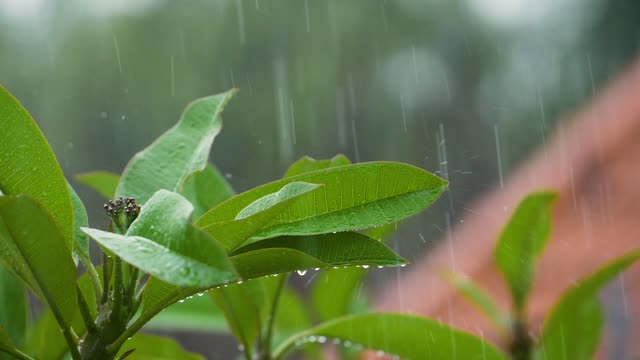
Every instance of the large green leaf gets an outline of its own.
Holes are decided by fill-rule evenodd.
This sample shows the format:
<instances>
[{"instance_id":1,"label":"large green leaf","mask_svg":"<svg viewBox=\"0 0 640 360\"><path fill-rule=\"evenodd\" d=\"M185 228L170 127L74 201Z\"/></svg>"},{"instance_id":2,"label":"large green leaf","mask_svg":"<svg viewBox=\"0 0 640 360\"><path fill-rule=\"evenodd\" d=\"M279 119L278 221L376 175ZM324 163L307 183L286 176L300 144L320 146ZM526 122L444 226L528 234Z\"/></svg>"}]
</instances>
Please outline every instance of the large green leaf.
<instances>
[{"instance_id":1,"label":"large green leaf","mask_svg":"<svg viewBox=\"0 0 640 360\"><path fill-rule=\"evenodd\" d=\"M505 355L488 343L470 334L452 328L432 320L413 316L397 314L368 314L348 316L324 323L295 335L284 342L275 352L274 359L279 360L291 349L309 342L325 342L331 339L349 346L362 347L398 356L407 360L444 359L508 359Z\"/></svg>"},{"instance_id":2,"label":"large green leaf","mask_svg":"<svg viewBox=\"0 0 640 360\"><path fill-rule=\"evenodd\" d=\"M145 325L145 329L154 330L166 330L177 331L175 330L215 333L228 333L229 328L221 311L215 305L209 296L202 296L194 296L172 305L161 312Z\"/></svg>"},{"instance_id":3,"label":"large green leaf","mask_svg":"<svg viewBox=\"0 0 640 360\"><path fill-rule=\"evenodd\" d=\"M125 342L117 356L121 356L132 351L125 359L129 360L205 360L202 356L185 350L174 340L166 337L143 334L137 334Z\"/></svg>"},{"instance_id":4,"label":"large green leaf","mask_svg":"<svg viewBox=\"0 0 640 360\"><path fill-rule=\"evenodd\" d=\"M187 198L195 207L192 217L196 219L203 215L205 212L231 197L235 194L234 190L221 173L213 165L209 164L204 170L195 173L186 179L181 194Z\"/></svg>"},{"instance_id":5,"label":"large green leaf","mask_svg":"<svg viewBox=\"0 0 640 360\"><path fill-rule=\"evenodd\" d=\"M536 359L591 359L597 348L600 336L602 323L602 310L597 300L597 296L600 289L632 264L640 259L640 250L636 250L606 265L577 284L566 292L555 306L545 321L541 340L536 352Z\"/></svg>"},{"instance_id":6,"label":"large green leaf","mask_svg":"<svg viewBox=\"0 0 640 360\"><path fill-rule=\"evenodd\" d=\"M99 193L107 199L114 199L116 190L120 178L117 174L106 171L94 171L76 175L75 179L79 182L91 188Z\"/></svg>"},{"instance_id":7,"label":"large green leaf","mask_svg":"<svg viewBox=\"0 0 640 360\"><path fill-rule=\"evenodd\" d=\"M452 286L457 290L469 301L485 314L500 330L510 329L511 321L508 315L499 310L496 304L486 292L467 277L454 273L447 274L447 279Z\"/></svg>"},{"instance_id":8,"label":"large green leaf","mask_svg":"<svg viewBox=\"0 0 640 360\"><path fill-rule=\"evenodd\" d=\"M232 254L231 260L242 278L247 279L274 274L295 271L304 271L314 268L327 268L341 266L398 266L406 264L406 260L396 254L385 245L362 234L350 232L332 234L301 236L285 236L256 242L241 248L236 252Z\"/></svg>"},{"instance_id":9,"label":"large green leaf","mask_svg":"<svg viewBox=\"0 0 640 360\"><path fill-rule=\"evenodd\" d=\"M70 194L74 213L74 238L75 244L74 249L74 259L77 255L84 264L90 263L89 248L89 241L87 235L79 229L82 227L88 227L88 218L86 210L83 203L73 188L68 184Z\"/></svg>"},{"instance_id":10,"label":"large green leaf","mask_svg":"<svg viewBox=\"0 0 640 360\"><path fill-rule=\"evenodd\" d=\"M374 162L335 167L302 174L270 183L238 195L230 199L204 214L195 224L206 229L214 224L233 220L247 206L256 200L278 190L288 183L299 181L326 185L321 189L301 197L286 211L270 221L256 236L261 237L273 237L279 235L304 235L364 229L394 222L417 213L435 201L447 186L447 182L432 174L411 165L389 162Z\"/></svg>"},{"instance_id":11,"label":"large green leaf","mask_svg":"<svg viewBox=\"0 0 640 360\"><path fill-rule=\"evenodd\" d=\"M329 168L339 166L348 165L352 163L347 157L342 154L338 154L331 159L319 160L314 159L308 156L303 157L291 165L288 169L283 178L286 178L310 172Z\"/></svg>"},{"instance_id":12,"label":"large green leaf","mask_svg":"<svg viewBox=\"0 0 640 360\"><path fill-rule=\"evenodd\" d=\"M0 269L0 349L16 346L21 347L24 341L27 323L27 298L22 283L1 266ZM0 351L0 359L11 359L7 355L3 355Z\"/></svg>"},{"instance_id":13,"label":"large green leaf","mask_svg":"<svg viewBox=\"0 0 640 360\"><path fill-rule=\"evenodd\" d=\"M76 268L64 238L57 225L46 210L34 200L25 196L1 196L0 201L0 259L8 268L12 272L21 279L50 306L59 321L70 321L76 308L76 290L75 286Z\"/></svg>"},{"instance_id":14,"label":"large green leaf","mask_svg":"<svg viewBox=\"0 0 640 360\"><path fill-rule=\"evenodd\" d=\"M0 191L6 195L28 195L41 204L58 225L70 252L73 247L73 211L68 189L63 173L49 145L35 122L27 111L7 90L0 86L0 140Z\"/></svg>"},{"instance_id":15,"label":"large green leaf","mask_svg":"<svg viewBox=\"0 0 640 360\"><path fill-rule=\"evenodd\" d=\"M138 217L131 225L125 236L95 229L83 228L82 230L102 245L129 263L158 278L178 286L191 287L212 287L236 280L237 276L223 249L208 235L190 224L188 219L194 207L181 195L165 190L160 190L144 205Z\"/></svg>"},{"instance_id":16,"label":"large green leaf","mask_svg":"<svg viewBox=\"0 0 640 360\"><path fill-rule=\"evenodd\" d=\"M495 260L498 268L508 283L516 309L521 310L523 307L530 289L535 269L535 265L547 242L551 227L551 216L550 209L557 196L554 192L537 192L529 195L519 204L508 223L502 231L495 250Z\"/></svg>"},{"instance_id":17,"label":"large green leaf","mask_svg":"<svg viewBox=\"0 0 640 360\"><path fill-rule=\"evenodd\" d=\"M231 220L212 224L203 228L203 230L210 234L223 246L225 250L230 251L235 249L260 230L269 222L276 218L281 217L285 211L290 211L291 207L297 204L297 199L301 198L312 193L319 191L320 185L301 182L291 182L274 192L259 198L249 204L244 208Z\"/></svg>"},{"instance_id":18,"label":"large green leaf","mask_svg":"<svg viewBox=\"0 0 640 360\"><path fill-rule=\"evenodd\" d=\"M205 169L211 146L222 125L221 114L224 107L236 91L232 90L225 93L198 99L188 105L177 124L166 132L150 145L133 157L125 169L122 175L116 191L116 196L123 196L134 197L140 203L145 203L157 190L164 189L174 191L180 191L186 179L194 173Z\"/></svg>"}]
</instances>

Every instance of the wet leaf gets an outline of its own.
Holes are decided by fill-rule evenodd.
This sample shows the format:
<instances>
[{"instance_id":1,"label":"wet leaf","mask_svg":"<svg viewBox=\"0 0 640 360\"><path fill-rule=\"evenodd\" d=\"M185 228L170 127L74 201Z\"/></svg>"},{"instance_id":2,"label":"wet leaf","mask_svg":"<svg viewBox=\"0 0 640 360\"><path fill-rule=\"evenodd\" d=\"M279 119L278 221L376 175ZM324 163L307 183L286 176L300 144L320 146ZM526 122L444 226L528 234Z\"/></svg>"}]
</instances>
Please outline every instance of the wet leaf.
<instances>
[{"instance_id":1,"label":"wet leaf","mask_svg":"<svg viewBox=\"0 0 640 360\"><path fill-rule=\"evenodd\" d=\"M338 154L331 159L321 160L316 160L308 156L303 157L291 165L288 169L283 178L286 178L314 171L321 170L333 167L347 165L351 164L351 162L346 156L342 154Z\"/></svg>"},{"instance_id":2,"label":"wet leaf","mask_svg":"<svg viewBox=\"0 0 640 360\"><path fill-rule=\"evenodd\" d=\"M196 219L203 215L205 212L231 197L235 194L231 186L215 166L208 164L204 170L196 172L186 179L181 194L187 198L195 207L192 217Z\"/></svg>"},{"instance_id":3,"label":"wet leaf","mask_svg":"<svg viewBox=\"0 0 640 360\"><path fill-rule=\"evenodd\" d=\"M121 356L126 353L132 350L131 354L126 357L127 360L174 360L178 359L183 360L205 360L201 355L186 351L174 340L170 338L155 335L139 334L134 336L126 342L124 344L117 356Z\"/></svg>"},{"instance_id":4,"label":"wet leaf","mask_svg":"<svg viewBox=\"0 0 640 360\"><path fill-rule=\"evenodd\" d=\"M185 331L192 331L214 333L229 333L229 328L221 311L215 305L211 298L203 295L204 296L194 296L172 305L161 312L145 325L145 329L156 330Z\"/></svg>"},{"instance_id":5,"label":"wet leaf","mask_svg":"<svg viewBox=\"0 0 640 360\"><path fill-rule=\"evenodd\" d=\"M87 235L79 229L82 227L88 227L88 217L83 203L73 188L68 184L69 191L74 213L74 237L75 245L73 250L74 259L77 264L76 256L85 264L90 263L89 246L89 241Z\"/></svg>"},{"instance_id":6,"label":"wet leaf","mask_svg":"<svg viewBox=\"0 0 640 360\"><path fill-rule=\"evenodd\" d=\"M598 347L603 321L602 309L597 299L597 295L601 288L612 280L632 264L640 259L640 250L636 250L604 266L567 291L560 299L546 319L544 323L541 341L536 350L536 359L591 359Z\"/></svg>"},{"instance_id":7,"label":"wet leaf","mask_svg":"<svg viewBox=\"0 0 640 360\"><path fill-rule=\"evenodd\" d=\"M408 315L396 314L366 314L347 316L324 323L295 335L286 340L275 352L274 358L278 360L283 359L287 352L294 348L304 344L308 341L323 342L336 339L341 343L353 347L361 347L395 355L407 360L440 359L507 359L507 357L490 344L470 334L452 328L432 320Z\"/></svg>"},{"instance_id":8,"label":"wet leaf","mask_svg":"<svg viewBox=\"0 0 640 360\"><path fill-rule=\"evenodd\" d=\"M3 262L11 272L24 281L41 299L47 303L61 321L69 322L72 318L76 307L76 290L75 285L76 269L64 237L56 223L49 215L48 211L31 198L22 196L0 196L0 256Z\"/></svg>"},{"instance_id":9,"label":"wet leaf","mask_svg":"<svg viewBox=\"0 0 640 360\"><path fill-rule=\"evenodd\" d=\"M537 192L529 195L519 204L511 218L503 230L497 244L494 256L498 268L508 283L516 309L522 309L531 286L535 269L535 265L547 242L551 228L551 207L557 196L554 192Z\"/></svg>"},{"instance_id":10,"label":"wet leaf","mask_svg":"<svg viewBox=\"0 0 640 360\"><path fill-rule=\"evenodd\" d=\"M324 185L320 190L301 197L285 212L270 221L255 237L274 237L280 235L305 235L364 229L394 222L417 213L433 203L447 187L447 182L421 169L405 164L386 162L373 162L331 168L298 175L267 184L233 197L203 215L195 224L206 229L213 224L233 220L247 206L259 198L274 192L291 182L300 181Z\"/></svg>"},{"instance_id":11,"label":"wet leaf","mask_svg":"<svg viewBox=\"0 0 640 360\"><path fill-rule=\"evenodd\" d=\"M58 225L67 248L71 252L73 245L73 210L65 178L52 150L35 122L27 111L7 90L0 86L0 130L0 162L0 192L6 195L28 195L39 203Z\"/></svg>"},{"instance_id":12,"label":"wet leaf","mask_svg":"<svg viewBox=\"0 0 640 360\"><path fill-rule=\"evenodd\" d=\"M116 196L133 197L140 203L145 203L157 190L164 189L177 192L181 190L186 180L194 173L205 169L210 150L214 140L221 128L222 121L220 116L225 106L236 91L232 90L221 94L198 99L188 105L177 124L166 132L145 149L135 155L126 167L120 179L116 192Z\"/></svg>"},{"instance_id":13,"label":"wet leaf","mask_svg":"<svg viewBox=\"0 0 640 360\"><path fill-rule=\"evenodd\" d=\"M94 171L76 175L75 178L78 182L83 184L91 188L101 194L106 199L113 199L115 196L117 186L120 179L120 175L106 171Z\"/></svg>"}]
</instances>

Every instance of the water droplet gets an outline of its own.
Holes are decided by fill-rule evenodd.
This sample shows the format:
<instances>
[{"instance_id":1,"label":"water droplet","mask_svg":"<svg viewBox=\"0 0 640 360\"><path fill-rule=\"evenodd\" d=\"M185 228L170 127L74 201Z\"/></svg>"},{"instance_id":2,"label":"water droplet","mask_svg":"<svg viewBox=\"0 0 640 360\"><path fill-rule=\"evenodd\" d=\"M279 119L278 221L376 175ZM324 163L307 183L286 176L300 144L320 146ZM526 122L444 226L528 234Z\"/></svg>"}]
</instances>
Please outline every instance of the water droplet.
<instances>
[{"instance_id":1,"label":"water droplet","mask_svg":"<svg viewBox=\"0 0 640 360\"><path fill-rule=\"evenodd\" d=\"M183 299L179 300L179 303L184 303L184 301L186 300Z\"/></svg>"},{"instance_id":2,"label":"water droplet","mask_svg":"<svg viewBox=\"0 0 640 360\"><path fill-rule=\"evenodd\" d=\"M402 267L402 268L406 267L407 264L401 264L400 267Z\"/></svg>"},{"instance_id":3,"label":"water droplet","mask_svg":"<svg viewBox=\"0 0 640 360\"><path fill-rule=\"evenodd\" d=\"M205 293L201 292L196 295L199 297L201 297L205 295L203 294Z\"/></svg>"},{"instance_id":4,"label":"water droplet","mask_svg":"<svg viewBox=\"0 0 640 360\"><path fill-rule=\"evenodd\" d=\"M378 269L381 269L385 266L380 265L376 267L378 267Z\"/></svg>"},{"instance_id":5,"label":"water droplet","mask_svg":"<svg viewBox=\"0 0 640 360\"><path fill-rule=\"evenodd\" d=\"M307 270L297 270L298 275L303 276L306 274Z\"/></svg>"},{"instance_id":6,"label":"water droplet","mask_svg":"<svg viewBox=\"0 0 640 360\"><path fill-rule=\"evenodd\" d=\"M362 265L362 268L365 269L369 268L369 265Z\"/></svg>"}]
</instances>

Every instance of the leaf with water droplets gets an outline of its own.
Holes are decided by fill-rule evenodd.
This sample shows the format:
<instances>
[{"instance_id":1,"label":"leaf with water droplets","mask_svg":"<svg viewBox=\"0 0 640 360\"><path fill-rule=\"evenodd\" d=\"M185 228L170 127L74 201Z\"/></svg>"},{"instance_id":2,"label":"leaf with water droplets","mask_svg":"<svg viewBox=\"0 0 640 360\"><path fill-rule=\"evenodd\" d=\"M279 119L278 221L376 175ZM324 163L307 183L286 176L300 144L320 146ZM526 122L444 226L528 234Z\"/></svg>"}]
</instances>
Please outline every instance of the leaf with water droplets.
<instances>
[{"instance_id":1,"label":"leaf with water droplets","mask_svg":"<svg viewBox=\"0 0 640 360\"><path fill-rule=\"evenodd\" d=\"M331 159L319 160L314 159L308 156L303 157L291 165L288 169L283 178L286 178L314 171L321 170L338 166L348 165L352 163L346 156L342 154L338 154Z\"/></svg>"},{"instance_id":2,"label":"leaf with water droplets","mask_svg":"<svg viewBox=\"0 0 640 360\"><path fill-rule=\"evenodd\" d=\"M133 157L124 170L116 191L116 196L133 197L140 203L146 202L156 191L163 189L174 191L180 191L188 178L194 173L205 169L210 150L214 140L221 129L221 114L225 106L235 93L236 89L221 94L198 99L188 105L177 124L166 132L146 148Z\"/></svg>"},{"instance_id":3,"label":"leaf with water droplets","mask_svg":"<svg viewBox=\"0 0 640 360\"><path fill-rule=\"evenodd\" d=\"M415 214L427 207L437 199L447 187L447 182L432 174L411 165L389 162L373 162L335 167L301 174L267 184L235 196L204 214L196 223L207 231L215 224L231 221L247 206L258 199L274 192L292 182L304 182L324 185L322 189L302 196L278 216L269 221L254 237L264 238L282 235L307 235L364 229L394 222ZM241 244L232 244L226 249L231 249Z\"/></svg>"},{"instance_id":4,"label":"leaf with water droplets","mask_svg":"<svg viewBox=\"0 0 640 360\"><path fill-rule=\"evenodd\" d=\"M79 182L91 188L101 194L105 199L113 199L115 196L117 186L120 179L119 175L106 171L94 171L76 175L75 179Z\"/></svg>"},{"instance_id":5,"label":"leaf with water droplets","mask_svg":"<svg viewBox=\"0 0 640 360\"><path fill-rule=\"evenodd\" d=\"M439 322L414 316L398 314L365 314L348 316L329 321L305 331L300 332L283 342L274 352L274 358L278 360L283 358L292 349L303 345L308 341L319 341L337 338L337 342L379 351L398 356L407 360L440 359L471 359L506 360L507 356L490 344L473 335L454 329Z\"/></svg>"},{"instance_id":6,"label":"leaf with water droplets","mask_svg":"<svg viewBox=\"0 0 640 360\"><path fill-rule=\"evenodd\" d=\"M7 90L0 86L0 140L0 191L6 195L28 195L42 205L59 227L67 249L71 252L74 240L73 231L73 210L66 181L54 154L42 133L35 122L27 111Z\"/></svg>"}]
</instances>

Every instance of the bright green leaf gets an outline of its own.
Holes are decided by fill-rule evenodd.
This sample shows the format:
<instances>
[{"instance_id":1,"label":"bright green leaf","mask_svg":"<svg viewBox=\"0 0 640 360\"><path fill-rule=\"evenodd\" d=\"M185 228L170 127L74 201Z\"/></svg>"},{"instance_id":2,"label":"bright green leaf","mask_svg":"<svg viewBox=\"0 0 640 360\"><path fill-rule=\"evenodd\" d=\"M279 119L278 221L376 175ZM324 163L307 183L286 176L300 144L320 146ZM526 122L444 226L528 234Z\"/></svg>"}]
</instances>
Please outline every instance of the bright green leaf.
<instances>
[{"instance_id":1,"label":"bright green leaf","mask_svg":"<svg viewBox=\"0 0 640 360\"><path fill-rule=\"evenodd\" d=\"M281 188L274 192L257 199L239 211L235 217L229 221L225 221L211 224L201 228L206 232L210 234L228 251L234 250L252 236L263 228L267 223L280 216L286 211L290 211L291 206L297 204L297 199L309 194L319 191L320 185L301 182L293 182L285 185Z\"/></svg>"},{"instance_id":2,"label":"bright green leaf","mask_svg":"<svg viewBox=\"0 0 640 360\"><path fill-rule=\"evenodd\" d=\"M51 307L59 321L70 321L76 308L76 290L75 285L76 269L69 249L57 225L45 209L34 200L25 196L1 196L0 201L0 259L9 269L13 273L20 278Z\"/></svg>"},{"instance_id":3,"label":"bright green leaf","mask_svg":"<svg viewBox=\"0 0 640 360\"><path fill-rule=\"evenodd\" d=\"M114 199L116 190L120 178L117 174L106 171L94 171L76 175L75 179L79 182L91 188L101 194L105 199Z\"/></svg>"},{"instance_id":4,"label":"bright green leaf","mask_svg":"<svg viewBox=\"0 0 640 360\"><path fill-rule=\"evenodd\" d=\"M153 330L192 331L214 333L228 333L229 331L226 321L222 313L208 296L194 296L181 302L173 304L154 317L145 325L145 329Z\"/></svg>"},{"instance_id":5,"label":"bright green leaf","mask_svg":"<svg viewBox=\"0 0 640 360\"><path fill-rule=\"evenodd\" d=\"M127 262L160 279L178 286L191 287L211 287L235 280L237 276L223 249L210 236L189 224L189 217L194 207L181 195L164 190L160 190L144 205L138 217L131 225L126 235L120 235L95 229L83 228L83 231Z\"/></svg>"},{"instance_id":6,"label":"bright green leaf","mask_svg":"<svg viewBox=\"0 0 640 360\"><path fill-rule=\"evenodd\" d=\"M503 230L495 249L495 260L498 268L508 283L516 309L522 309L531 286L532 281L535 270L535 264L546 244L550 233L551 225L551 207L557 196L554 192L540 192L530 194L519 204L511 218Z\"/></svg>"},{"instance_id":7,"label":"bright green leaf","mask_svg":"<svg viewBox=\"0 0 640 360\"><path fill-rule=\"evenodd\" d=\"M131 350L135 350L125 358L127 360L205 360L201 355L189 352L183 349L175 340L161 336L142 334L137 334L125 342L118 355L121 356Z\"/></svg>"},{"instance_id":8,"label":"bright green leaf","mask_svg":"<svg viewBox=\"0 0 640 360\"><path fill-rule=\"evenodd\" d=\"M562 296L545 321L541 341L536 352L536 359L591 359L597 348L601 331L602 319L602 311L596 297L600 289L632 264L640 259L640 250L636 250L606 265L586 278L570 289Z\"/></svg>"},{"instance_id":9,"label":"bright green leaf","mask_svg":"<svg viewBox=\"0 0 640 360\"><path fill-rule=\"evenodd\" d=\"M288 183L299 181L326 185L317 191L302 196L284 212L267 224L255 237L273 237L279 235L304 235L364 229L394 222L417 213L433 203L447 187L447 182L430 173L411 165L389 162L374 162L335 167L294 176L267 184L238 195L230 199L204 214L196 223L200 227L206 228L212 224L233 220L244 208L256 200L280 189Z\"/></svg>"},{"instance_id":10,"label":"bright green leaf","mask_svg":"<svg viewBox=\"0 0 640 360\"><path fill-rule=\"evenodd\" d=\"M88 218L86 210L83 203L69 183L68 185L69 191L73 207L74 215L74 236L75 244L73 249L74 251L74 259L77 255L84 264L90 263L89 248L89 241L87 235L79 229L82 227L88 227Z\"/></svg>"},{"instance_id":11,"label":"bright green leaf","mask_svg":"<svg viewBox=\"0 0 640 360\"><path fill-rule=\"evenodd\" d=\"M507 314L502 313L488 294L482 289L476 285L469 278L453 273L449 273L446 278L453 287L460 292L463 296L480 310L502 330L507 330L510 326L510 320Z\"/></svg>"},{"instance_id":12,"label":"bright green leaf","mask_svg":"<svg viewBox=\"0 0 640 360\"><path fill-rule=\"evenodd\" d=\"M41 204L46 211L58 225L69 252L73 247L73 211L65 178L52 150L35 122L27 111L7 90L0 86L0 140L0 191L6 195L28 195Z\"/></svg>"},{"instance_id":13,"label":"bright green leaf","mask_svg":"<svg viewBox=\"0 0 640 360\"><path fill-rule=\"evenodd\" d=\"M196 219L203 215L207 211L231 197L235 195L234 190L215 166L208 164L204 170L196 172L186 179L181 194L187 198L195 207L192 217Z\"/></svg>"},{"instance_id":14,"label":"bright green leaf","mask_svg":"<svg viewBox=\"0 0 640 360\"><path fill-rule=\"evenodd\" d=\"M395 355L407 360L442 359L507 359L507 357L490 344L470 334L454 329L436 321L408 315L396 314L367 314L348 316L324 323L295 335L284 342L275 352L274 358L279 360L291 349L309 341L326 342L332 338L346 344L348 342L354 347L358 346Z\"/></svg>"},{"instance_id":15,"label":"bright green leaf","mask_svg":"<svg viewBox=\"0 0 640 360\"><path fill-rule=\"evenodd\" d=\"M116 196L133 197L140 203L145 203L156 191L163 189L180 192L186 179L196 172L205 169L212 144L222 125L221 114L225 106L236 91L232 90L225 93L198 99L188 105L177 124L166 132L145 149L135 155L126 167L120 179L116 192Z\"/></svg>"},{"instance_id":16,"label":"bright green leaf","mask_svg":"<svg viewBox=\"0 0 640 360\"><path fill-rule=\"evenodd\" d=\"M323 160L316 160L308 156L303 157L291 165L288 169L283 178L286 178L314 171L321 170L333 167L347 165L351 164L351 162L346 156L342 154L338 154L331 159Z\"/></svg>"},{"instance_id":17,"label":"bright green leaf","mask_svg":"<svg viewBox=\"0 0 640 360\"><path fill-rule=\"evenodd\" d=\"M27 323L27 296L22 283L1 266L0 269L0 349L11 347L15 344L20 348L24 341ZM0 352L0 359L9 359L9 358Z\"/></svg>"}]
</instances>

